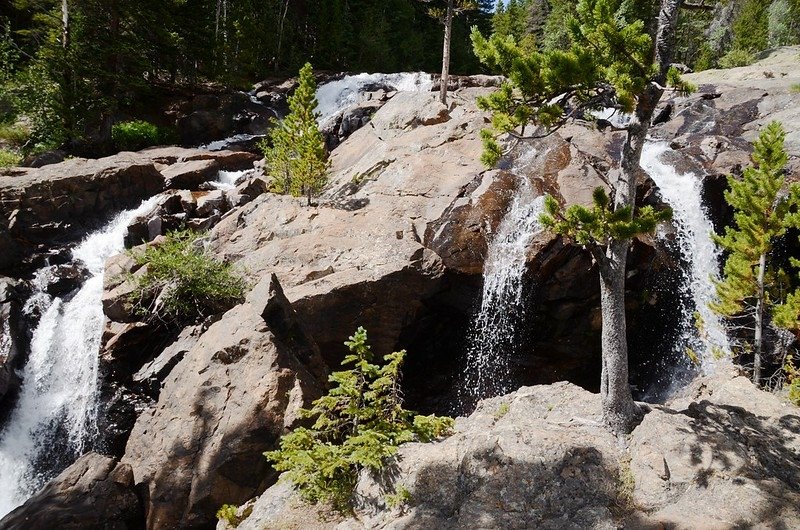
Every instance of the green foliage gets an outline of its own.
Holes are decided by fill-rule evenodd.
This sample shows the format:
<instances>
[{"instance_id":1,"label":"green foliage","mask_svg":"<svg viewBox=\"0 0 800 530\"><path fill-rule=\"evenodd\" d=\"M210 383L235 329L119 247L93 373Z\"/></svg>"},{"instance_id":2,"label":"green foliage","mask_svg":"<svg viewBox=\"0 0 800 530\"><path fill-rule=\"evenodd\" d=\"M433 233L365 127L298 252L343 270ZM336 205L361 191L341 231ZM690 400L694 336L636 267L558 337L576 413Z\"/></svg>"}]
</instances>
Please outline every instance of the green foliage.
<instances>
[{"instance_id":1,"label":"green foliage","mask_svg":"<svg viewBox=\"0 0 800 530\"><path fill-rule=\"evenodd\" d=\"M161 128L154 124L141 120L135 120L117 123L112 126L112 139L116 147L122 151L137 151L148 147L166 143L170 140L171 134L168 130Z\"/></svg>"},{"instance_id":2,"label":"green foliage","mask_svg":"<svg viewBox=\"0 0 800 530\"><path fill-rule=\"evenodd\" d=\"M31 140L34 145L33 151L41 151L60 147L65 141L68 135L62 115L60 88L58 83L52 79L46 67L40 60L32 63L27 67L16 74L15 79L7 84L7 95L13 104L17 113L22 114L27 117L31 125Z\"/></svg>"},{"instance_id":3,"label":"green foliage","mask_svg":"<svg viewBox=\"0 0 800 530\"><path fill-rule=\"evenodd\" d=\"M385 497L385 501L387 506L392 509L401 508L410 503L411 499L411 493L405 486L399 485L392 494L387 494Z\"/></svg>"},{"instance_id":4,"label":"green foliage","mask_svg":"<svg viewBox=\"0 0 800 530\"><path fill-rule=\"evenodd\" d=\"M502 402L498 407L494 415L495 420L498 420L505 416L510 410L510 406L508 402Z\"/></svg>"},{"instance_id":5,"label":"green foliage","mask_svg":"<svg viewBox=\"0 0 800 530\"><path fill-rule=\"evenodd\" d=\"M747 66L756 61L755 56L751 51L739 48L734 48L721 57L718 61L720 68L731 68Z\"/></svg>"},{"instance_id":6,"label":"green foliage","mask_svg":"<svg viewBox=\"0 0 800 530\"><path fill-rule=\"evenodd\" d=\"M596 244L605 246L612 240L627 240L639 234L651 233L659 222L671 219L673 213L669 208L658 211L649 206L639 208L634 216L631 207L625 207L615 210L605 190L598 187L593 194L593 206L589 208L579 205L572 205L566 211L562 210L556 199L549 195L545 198L545 212L540 218L543 225L555 233L565 236L582 245Z\"/></svg>"},{"instance_id":7,"label":"green foliage","mask_svg":"<svg viewBox=\"0 0 800 530\"><path fill-rule=\"evenodd\" d=\"M31 131L23 125L17 124L4 124L0 123L0 140L3 140L17 147L21 147L28 142L31 136Z\"/></svg>"},{"instance_id":8,"label":"green foliage","mask_svg":"<svg viewBox=\"0 0 800 530\"><path fill-rule=\"evenodd\" d=\"M216 512L216 516L219 520L226 521L231 527L235 528L239 526L244 518L241 518L237 515L238 507L234 505L225 504Z\"/></svg>"},{"instance_id":9,"label":"green foliage","mask_svg":"<svg viewBox=\"0 0 800 530\"><path fill-rule=\"evenodd\" d=\"M479 107L492 113L492 130L482 136L484 145L483 162L488 165L496 164L503 151L496 141L499 134L524 135L526 126L531 125L549 132L577 113L606 106L611 102L626 113L632 111L638 96L657 71L652 59L652 40L643 22L628 3L615 0L580 0L575 9L575 16L569 17L565 24L569 28L571 44L567 50L549 49L534 51L523 49L512 36L493 35L487 39L475 28L472 33L473 48L479 59L489 68L507 77L507 81L495 92L478 100ZM681 92L692 88L674 71L669 78Z\"/></svg>"},{"instance_id":10,"label":"green foliage","mask_svg":"<svg viewBox=\"0 0 800 530\"><path fill-rule=\"evenodd\" d=\"M324 139L318 125L315 110L318 104L316 97L316 86L311 65L307 62L300 72L298 89L288 99L290 112L283 121L275 123L270 133L269 141L262 141L260 145L266 159L266 170L271 179L272 190L281 193L289 193L295 196L307 195L310 206L312 197L318 194L327 182L326 174L329 167L329 162Z\"/></svg>"},{"instance_id":11,"label":"green foliage","mask_svg":"<svg viewBox=\"0 0 800 530\"><path fill-rule=\"evenodd\" d=\"M163 241L156 244L149 244L143 252L131 252L138 266L145 267L145 273L132 275L128 280L135 282L136 289L128 299L134 310L145 317L148 321L179 325L198 321L208 316L226 311L243 300L248 284L231 264L221 262L215 259L204 250L198 234L188 231L176 231L168 234Z\"/></svg>"},{"instance_id":12,"label":"green foliage","mask_svg":"<svg viewBox=\"0 0 800 530\"><path fill-rule=\"evenodd\" d=\"M724 278L716 286L718 300L710 305L713 310L723 316L730 317L740 314L748 307L754 306L759 289L757 278L761 255L769 255L776 239L784 234L789 225L791 211L796 205L796 193L788 195L785 201L778 196L785 182L783 171L788 159L784 146L785 133L779 122L771 122L761 133L754 145L753 160L757 166L746 168L741 181L732 176L728 178L729 189L725 192L725 200L734 210L734 225L726 228L724 236L714 235L715 241L729 253L724 266ZM770 276L774 282L776 270Z\"/></svg>"},{"instance_id":13,"label":"green foliage","mask_svg":"<svg viewBox=\"0 0 800 530\"><path fill-rule=\"evenodd\" d=\"M384 356L384 365L373 364L373 354L367 343L367 333L362 327L345 343L350 351L341 365L353 367L330 375L331 388L326 395L314 401L311 409L303 409L302 416L315 419L310 428L301 427L282 437L279 450L264 453L276 470L285 472L284 477L292 482L305 500L313 503L326 502L338 510L347 511L359 471L363 469L380 470L403 443L416 440L426 442L439 438L449 433L453 423L452 418L417 415L403 408L401 392L399 386L401 366L405 356L405 350Z\"/></svg>"},{"instance_id":14,"label":"green foliage","mask_svg":"<svg viewBox=\"0 0 800 530\"><path fill-rule=\"evenodd\" d=\"M732 25L733 35L732 49L737 50L743 50L756 53L767 48L768 44L768 10L771 0L744 0L740 10Z\"/></svg>"},{"instance_id":15,"label":"green foliage","mask_svg":"<svg viewBox=\"0 0 800 530\"><path fill-rule=\"evenodd\" d=\"M767 18L768 44L770 48L787 45L791 45L798 42L795 29L800 23L792 17L800 13L793 13L792 5L789 0L775 0L769 5Z\"/></svg>"},{"instance_id":16,"label":"green foliage","mask_svg":"<svg viewBox=\"0 0 800 530\"><path fill-rule=\"evenodd\" d=\"M795 93L800 93L800 83L795 83L790 86L790 92Z\"/></svg>"},{"instance_id":17,"label":"green foliage","mask_svg":"<svg viewBox=\"0 0 800 530\"><path fill-rule=\"evenodd\" d=\"M763 129L754 145L753 161L755 166L746 168L740 181L732 176L728 178L729 189L725 194L726 201L734 210L734 224L726 228L724 235L713 238L728 253L724 266L722 280L716 283L716 300L709 305L712 310L734 322L738 321L733 353L738 356L754 354L760 367L761 347L757 340L766 322L761 313L772 318L776 325L793 330L800 329L800 291L786 293L787 274L772 262L772 251L775 244L791 226L799 226L800 186L791 185L787 194L783 192L785 182L784 171L788 158L784 147L785 133L779 122L772 122ZM791 259L793 266L800 266L799 260ZM754 380L760 377L759 371L754 369Z\"/></svg>"},{"instance_id":18,"label":"green foliage","mask_svg":"<svg viewBox=\"0 0 800 530\"><path fill-rule=\"evenodd\" d=\"M6 149L0 149L0 168L18 166L22 160L22 156L18 153L14 151Z\"/></svg>"},{"instance_id":19,"label":"green foliage","mask_svg":"<svg viewBox=\"0 0 800 530\"><path fill-rule=\"evenodd\" d=\"M671 87L676 90L676 92L682 96L686 96L697 90L696 85L684 80L677 69L671 66L667 73L667 86Z\"/></svg>"}]
</instances>

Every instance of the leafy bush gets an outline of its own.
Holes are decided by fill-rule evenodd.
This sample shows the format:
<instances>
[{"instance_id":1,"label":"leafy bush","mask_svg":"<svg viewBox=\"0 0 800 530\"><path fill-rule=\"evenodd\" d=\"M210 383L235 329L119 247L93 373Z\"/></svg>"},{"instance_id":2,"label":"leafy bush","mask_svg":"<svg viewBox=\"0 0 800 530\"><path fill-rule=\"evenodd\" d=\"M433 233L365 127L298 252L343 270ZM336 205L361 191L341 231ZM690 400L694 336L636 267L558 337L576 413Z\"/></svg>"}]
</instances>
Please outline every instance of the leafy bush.
<instances>
[{"instance_id":1,"label":"leafy bush","mask_svg":"<svg viewBox=\"0 0 800 530\"><path fill-rule=\"evenodd\" d=\"M21 155L13 151L4 149L0 149L0 168L17 166L21 163L22 159Z\"/></svg>"},{"instance_id":2,"label":"leafy bush","mask_svg":"<svg viewBox=\"0 0 800 530\"><path fill-rule=\"evenodd\" d=\"M30 139L31 133L26 127L16 124L0 124L0 140L4 140L15 146L20 147L22 146Z\"/></svg>"},{"instance_id":3,"label":"leafy bush","mask_svg":"<svg viewBox=\"0 0 800 530\"><path fill-rule=\"evenodd\" d=\"M141 120L135 120L131 121L121 122L112 126L112 139L116 147L123 151L136 151L148 147L161 144L170 143L173 138L174 133L168 129L162 128L149 122Z\"/></svg>"},{"instance_id":4,"label":"leafy bush","mask_svg":"<svg viewBox=\"0 0 800 530\"><path fill-rule=\"evenodd\" d=\"M216 513L216 517L220 520L226 521L231 527L236 528L246 519L252 514L253 507L251 505L245 508L241 516L237 514L238 510L237 506L228 504L224 504Z\"/></svg>"},{"instance_id":5,"label":"leafy bush","mask_svg":"<svg viewBox=\"0 0 800 530\"><path fill-rule=\"evenodd\" d=\"M790 92L795 93L800 93L800 83L795 83L790 86Z\"/></svg>"},{"instance_id":6,"label":"leafy bush","mask_svg":"<svg viewBox=\"0 0 800 530\"><path fill-rule=\"evenodd\" d=\"M136 289L130 296L129 300L135 311L150 321L168 324L182 324L198 321L210 315L225 311L244 300L247 283L241 275L236 272L231 264L220 262L205 252L198 243L199 235L189 231L170 232L162 243L149 245L143 252L131 253L139 266L146 266L145 273L131 278L136 284Z\"/></svg>"},{"instance_id":7,"label":"leafy bush","mask_svg":"<svg viewBox=\"0 0 800 530\"><path fill-rule=\"evenodd\" d=\"M316 419L310 428L298 428L281 438L279 450L264 453L276 470L285 472L284 477L293 483L304 499L312 503L327 502L340 511L349 511L349 501L361 469L379 470L384 467L388 459L396 453L399 445L411 441L431 441L449 433L453 424L453 418L416 415L402 407L402 396L399 388L400 370L406 351L395 352L385 356L383 367L372 363L373 354L367 343L367 333L361 326L345 344L351 352L342 362L342 366L353 365L351 369L333 373L329 379L333 386L328 394L314 401L311 409L302 409L302 417Z\"/></svg>"},{"instance_id":8,"label":"leafy bush","mask_svg":"<svg viewBox=\"0 0 800 530\"><path fill-rule=\"evenodd\" d=\"M747 66L755 62L755 57L753 53L747 50L739 48L736 48L731 50L719 59L718 63L721 68L731 68Z\"/></svg>"}]
</instances>

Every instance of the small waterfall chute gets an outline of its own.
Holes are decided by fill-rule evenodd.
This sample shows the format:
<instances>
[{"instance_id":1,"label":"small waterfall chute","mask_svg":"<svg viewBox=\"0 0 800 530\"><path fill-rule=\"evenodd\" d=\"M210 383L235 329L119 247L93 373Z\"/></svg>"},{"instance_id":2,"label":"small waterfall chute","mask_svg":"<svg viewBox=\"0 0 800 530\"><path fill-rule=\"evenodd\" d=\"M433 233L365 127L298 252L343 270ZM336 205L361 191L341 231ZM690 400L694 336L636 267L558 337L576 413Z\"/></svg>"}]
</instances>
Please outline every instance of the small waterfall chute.
<instances>
[{"instance_id":1,"label":"small waterfall chute","mask_svg":"<svg viewBox=\"0 0 800 530\"><path fill-rule=\"evenodd\" d=\"M690 172L682 174L661 158L671 148L665 143L647 143L642 151L641 166L650 176L657 186L659 195L673 209L673 221L676 228L676 246L685 265L682 269L682 298L689 301L683 304L680 335L673 347L672 357L678 366L688 363L687 348L697 353L704 369L710 369L716 352L728 352L729 346L726 329L720 317L713 312L708 305L716 296L714 280L719 279L720 250L712 238L713 226L702 198L702 178ZM702 321L702 333L695 325L695 313Z\"/></svg>"},{"instance_id":2,"label":"small waterfall chute","mask_svg":"<svg viewBox=\"0 0 800 530\"><path fill-rule=\"evenodd\" d=\"M481 302L469 332L464 375L464 384L459 387L459 405L464 411L472 408L478 400L506 393L512 390L513 381L510 372L510 358L516 346L524 322L525 286L524 276L527 263L528 248L534 236L542 230L539 219L544 210L544 197L539 196L527 178L520 177L519 187L508 210L489 243L484 269L484 279Z\"/></svg>"},{"instance_id":3,"label":"small waterfall chute","mask_svg":"<svg viewBox=\"0 0 800 530\"><path fill-rule=\"evenodd\" d=\"M24 310L41 312L39 323L33 332L29 357L22 371L23 380L18 399L0 435L0 517L11 511L73 460L88 450L97 433L98 357L104 318L102 307L103 275L106 259L124 249L123 237L129 223L137 216L149 211L157 201L156 197L144 201L137 209L122 212L104 227L90 234L72 251L72 257L88 269L91 277L75 292L62 297L50 297L43 289L33 294ZM46 285L47 267L37 274L43 281L34 281L34 285ZM53 447L64 450L65 454L54 454Z\"/></svg>"},{"instance_id":4,"label":"small waterfall chute","mask_svg":"<svg viewBox=\"0 0 800 530\"><path fill-rule=\"evenodd\" d=\"M429 92L433 89L433 80L430 74L419 72L411 72L413 73L373 74L364 73L355 75L347 75L340 79L323 84L319 86L316 94L318 105L316 111L319 115L318 121L320 125L324 126L346 108L357 103L362 92L371 85L389 87L396 91Z\"/></svg>"}]
</instances>

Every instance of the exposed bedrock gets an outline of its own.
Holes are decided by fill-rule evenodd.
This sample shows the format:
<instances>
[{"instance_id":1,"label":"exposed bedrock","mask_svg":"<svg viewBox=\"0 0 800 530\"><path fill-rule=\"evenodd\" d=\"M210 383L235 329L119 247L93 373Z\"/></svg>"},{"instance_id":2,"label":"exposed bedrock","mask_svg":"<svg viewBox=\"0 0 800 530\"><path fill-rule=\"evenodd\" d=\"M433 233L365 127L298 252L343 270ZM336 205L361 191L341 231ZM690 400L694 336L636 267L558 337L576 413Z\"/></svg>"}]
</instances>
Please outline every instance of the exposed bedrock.
<instances>
[{"instance_id":1,"label":"exposed bedrock","mask_svg":"<svg viewBox=\"0 0 800 530\"><path fill-rule=\"evenodd\" d=\"M108 398L109 450L130 465L143 498L148 528L203 528L213 523L216 508L258 495L274 478L261 454L297 421L297 410L321 392L327 370L336 369L346 349L342 344L360 325L367 328L373 349L379 356L404 347L409 350L403 382L410 405L424 411L447 410L459 372L467 329L480 295L483 267L488 246L522 178L529 180L540 193L551 193L564 204L587 203L595 186L606 186L606 176L620 145L620 133L600 132L575 124L546 139L518 146L497 169L488 171L480 165L480 132L488 118L473 102L486 88L466 88L454 93L450 106L439 105L435 94L396 94L333 152L330 184L315 207L307 207L301 199L259 192L246 204L227 204L207 238L209 251L234 264L256 285L245 303L202 324L167 335L147 327L125 308L124 272L136 272L125 255L109 259L104 308L108 317L101 359ZM596 269L585 250L543 233L533 240L525 273L529 319L511 366L520 385L567 380L592 390L598 378L600 319ZM675 101L672 119L654 129L654 139L672 143L669 162L704 179L708 207L716 218L723 217L721 178L747 163L749 152L740 137L752 126L717 130L713 144L699 140L704 123L713 123L735 106L742 119L763 120L769 116L752 114L752 106L766 109L763 92L728 90L722 96L709 99L705 92ZM633 381L647 381L646 360L652 361L654 337L664 336L674 317L678 262L670 247L673 231L664 225L659 238L641 238L633 243L627 284ZM605 444L598 428L598 453L552 453L555 463L577 457L593 464L601 477L618 474L619 464L604 464L617 447ZM197 197L173 191L156 216L164 220L200 207ZM575 395L587 405L569 416L583 417L597 407L586 392L566 384L557 389ZM662 202L653 181L640 175L639 197L649 205ZM575 524L607 517L608 506L581 512L580 506L574 506ZM174 164L181 158L165 155L157 163ZM614 501L616 493L606 490L602 501Z\"/></svg>"},{"instance_id":2,"label":"exposed bedrock","mask_svg":"<svg viewBox=\"0 0 800 530\"><path fill-rule=\"evenodd\" d=\"M239 509L239 530L255 530L277 526L316 529L519 529L539 528L556 529L726 529L740 527L792 528L800 516L800 472L797 410L721 367L715 377L698 379L679 399L651 410L623 445L596 420L600 415L600 397L567 382L522 388L510 394L482 401L472 416L457 419L455 435L437 443L412 443L401 447L397 458L381 474L362 473L355 494L355 518L327 517L303 502L282 482ZM392 507L386 499L405 490L408 501ZM216 529L229 530L230 526L221 520Z\"/></svg>"},{"instance_id":3,"label":"exposed bedrock","mask_svg":"<svg viewBox=\"0 0 800 530\"><path fill-rule=\"evenodd\" d=\"M100 159L73 159L39 168L12 168L0 173L0 271L11 271L34 267L46 258L64 255L67 246L116 212L136 206L143 200L157 194L167 187L195 189L203 182L215 179L219 169L236 170L252 167L255 158L253 154L227 151L211 152L173 147L148 149L137 153L126 152Z\"/></svg>"}]
</instances>

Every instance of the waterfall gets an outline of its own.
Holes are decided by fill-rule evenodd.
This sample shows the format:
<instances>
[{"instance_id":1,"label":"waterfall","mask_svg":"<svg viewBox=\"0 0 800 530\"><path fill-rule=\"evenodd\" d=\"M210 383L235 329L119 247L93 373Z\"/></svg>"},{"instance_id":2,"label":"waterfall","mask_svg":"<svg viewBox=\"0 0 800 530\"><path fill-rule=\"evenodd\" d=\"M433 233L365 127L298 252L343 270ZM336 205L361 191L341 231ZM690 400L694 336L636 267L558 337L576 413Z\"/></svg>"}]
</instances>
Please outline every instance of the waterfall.
<instances>
[{"instance_id":1,"label":"waterfall","mask_svg":"<svg viewBox=\"0 0 800 530\"><path fill-rule=\"evenodd\" d=\"M647 143L642 152L641 165L657 185L661 197L673 210L673 219L677 232L676 242L685 265L682 269L682 298L689 301L681 307L682 315L678 341L673 346L672 359L680 365L686 365L686 349L690 348L697 353L703 364L704 369L710 368L715 347L727 352L729 346L725 328L719 316L709 309L708 303L715 298L714 280L719 278L720 250L711 237L713 226L702 200L702 178L692 173L678 173L675 168L661 160L661 155L670 149L667 143ZM695 311L703 321L703 333L699 332L694 323Z\"/></svg>"},{"instance_id":2,"label":"waterfall","mask_svg":"<svg viewBox=\"0 0 800 530\"><path fill-rule=\"evenodd\" d=\"M102 228L88 235L72 252L72 257L89 271L90 277L74 294L52 298L43 291L46 281L33 282L40 287L26 305L27 312L37 308L42 311L41 319L33 332L29 358L22 372L23 381L18 400L0 435L0 517L17 507L63 468L89 448L97 433L98 356L104 319L101 301L103 290L103 272L107 258L123 250L123 236L128 225L136 216L145 213L155 205L157 196L145 201L136 209L123 212ZM48 271L45 267L36 277L45 279Z\"/></svg>"},{"instance_id":3,"label":"waterfall","mask_svg":"<svg viewBox=\"0 0 800 530\"><path fill-rule=\"evenodd\" d=\"M341 79L324 84L318 87L316 96L319 104L316 111L319 115L318 121L322 127L340 112L358 102L359 95L371 85L391 88L396 91L430 92L433 87L433 81L430 74L415 72L417 73L371 74L365 73L345 76Z\"/></svg>"},{"instance_id":4,"label":"waterfall","mask_svg":"<svg viewBox=\"0 0 800 530\"><path fill-rule=\"evenodd\" d=\"M489 243L487 255L484 265L484 280L480 306L469 330L464 382L459 388L459 406L464 410L468 410L480 399L511 392L510 357L516 344L524 313L525 294L523 277L525 272L527 251L533 236L542 229L538 219L544 210L544 198L538 196L527 178L521 176L519 187L508 210Z\"/></svg>"},{"instance_id":5,"label":"waterfall","mask_svg":"<svg viewBox=\"0 0 800 530\"><path fill-rule=\"evenodd\" d=\"M245 180L245 179L261 175L261 171L258 169L248 169L244 170L232 171L220 170L215 181L209 181L208 184L213 187L225 191L230 191L235 189L237 185Z\"/></svg>"}]
</instances>

